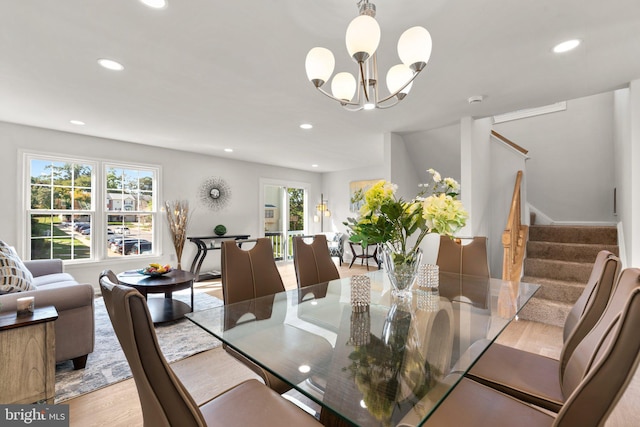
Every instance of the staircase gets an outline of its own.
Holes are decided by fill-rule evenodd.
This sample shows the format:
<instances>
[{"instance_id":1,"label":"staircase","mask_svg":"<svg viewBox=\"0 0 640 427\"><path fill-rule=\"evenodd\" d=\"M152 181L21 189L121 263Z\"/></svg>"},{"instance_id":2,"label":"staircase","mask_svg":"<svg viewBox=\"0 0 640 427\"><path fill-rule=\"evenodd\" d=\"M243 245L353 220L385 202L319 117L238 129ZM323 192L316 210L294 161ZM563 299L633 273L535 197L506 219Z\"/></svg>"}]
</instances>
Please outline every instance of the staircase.
<instances>
[{"instance_id":1,"label":"staircase","mask_svg":"<svg viewBox=\"0 0 640 427\"><path fill-rule=\"evenodd\" d=\"M541 287L520 313L519 318L557 326L563 326L568 313L582 292L590 276L594 261L599 251L605 249L618 255L617 230L615 226L578 226L532 225L529 229L529 240L527 244L527 257L524 262L524 276L521 281L541 285Z\"/></svg>"}]
</instances>

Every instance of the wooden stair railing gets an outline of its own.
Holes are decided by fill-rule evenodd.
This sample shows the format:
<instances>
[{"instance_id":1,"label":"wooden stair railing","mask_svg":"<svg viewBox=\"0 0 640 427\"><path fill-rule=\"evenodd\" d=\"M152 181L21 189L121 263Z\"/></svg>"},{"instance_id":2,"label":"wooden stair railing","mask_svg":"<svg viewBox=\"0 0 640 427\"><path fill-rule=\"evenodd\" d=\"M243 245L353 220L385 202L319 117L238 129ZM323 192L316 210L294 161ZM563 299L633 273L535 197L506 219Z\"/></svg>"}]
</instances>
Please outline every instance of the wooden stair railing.
<instances>
[{"instance_id":1,"label":"wooden stair railing","mask_svg":"<svg viewBox=\"0 0 640 427\"><path fill-rule=\"evenodd\" d=\"M521 223L521 187L523 172L518 170L508 219L506 227L502 235L502 241L504 249L503 262L503 270L502 279L510 281L519 282L521 275L525 249L528 237L528 226Z\"/></svg>"}]
</instances>

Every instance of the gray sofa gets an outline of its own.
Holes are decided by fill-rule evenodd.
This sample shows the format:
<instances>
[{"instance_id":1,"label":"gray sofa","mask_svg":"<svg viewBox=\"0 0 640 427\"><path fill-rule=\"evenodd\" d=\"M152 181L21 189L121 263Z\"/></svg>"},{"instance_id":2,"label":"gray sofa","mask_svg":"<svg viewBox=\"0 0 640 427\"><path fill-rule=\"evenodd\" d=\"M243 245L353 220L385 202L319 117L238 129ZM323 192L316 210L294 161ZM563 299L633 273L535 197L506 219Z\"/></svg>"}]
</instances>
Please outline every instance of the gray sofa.
<instances>
[{"instance_id":1,"label":"gray sofa","mask_svg":"<svg viewBox=\"0 0 640 427\"><path fill-rule=\"evenodd\" d=\"M34 276L34 284L38 289L31 291L4 294L0 295L0 301L3 313L16 310L16 300L21 297L34 296L36 308L49 305L55 306L59 317L55 322L56 352L56 362L72 360L74 365L74 369L80 369L85 367L88 354L94 350L94 287L89 284L80 284L69 274L63 272L63 262L57 258L52 260L43 260L25 261L24 263Z\"/></svg>"}]
</instances>

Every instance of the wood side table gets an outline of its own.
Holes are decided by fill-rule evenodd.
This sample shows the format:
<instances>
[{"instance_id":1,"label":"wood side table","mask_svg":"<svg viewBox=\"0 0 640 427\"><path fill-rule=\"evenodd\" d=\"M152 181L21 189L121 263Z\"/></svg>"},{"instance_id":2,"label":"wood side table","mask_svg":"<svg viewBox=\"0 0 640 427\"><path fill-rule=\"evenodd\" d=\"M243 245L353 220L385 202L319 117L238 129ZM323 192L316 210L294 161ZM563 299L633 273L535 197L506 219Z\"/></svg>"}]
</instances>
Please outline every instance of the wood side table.
<instances>
[{"instance_id":1,"label":"wood side table","mask_svg":"<svg viewBox=\"0 0 640 427\"><path fill-rule=\"evenodd\" d=\"M366 261L367 272L369 269L368 259L373 258L376 263L377 268L380 269L380 262L378 261L377 254L378 245L375 244L373 254L369 254L369 249L371 246L369 244L365 250L360 243L349 242L350 247L352 254L352 259L349 268L351 268L357 258L361 259L361 265L364 265L365 259ZM361 247L361 253L357 254L354 246L357 246Z\"/></svg>"},{"instance_id":2,"label":"wood side table","mask_svg":"<svg viewBox=\"0 0 640 427\"><path fill-rule=\"evenodd\" d=\"M182 318L187 313L193 311L194 301L194 296L193 283L196 276L190 272L176 269L162 276L150 276L144 275L135 271L127 271L117 275L118 280L121 284L135 288L143 295L146 300L153 323L159 323L171 321ZM191 306L183 302L172 297L172 293L184 289L191 289ZM164 293L166 298L155 298L147 299L147 295L152 293Z\"/></svg>"},{"instance_id":3,"label":"wood side table","mask_svg":"<svg viewBox=\"0 0 640 427\"><path fill-rule=\"evenodd\" d=\"M49 404L53 404L55 395L55 338L54 321L59 317L55 307L51 306L35 308L33 315L17 317L15 312L0 314L0 382L0 404L29 404L43 401Z\"/></svg>"}]
</instances>

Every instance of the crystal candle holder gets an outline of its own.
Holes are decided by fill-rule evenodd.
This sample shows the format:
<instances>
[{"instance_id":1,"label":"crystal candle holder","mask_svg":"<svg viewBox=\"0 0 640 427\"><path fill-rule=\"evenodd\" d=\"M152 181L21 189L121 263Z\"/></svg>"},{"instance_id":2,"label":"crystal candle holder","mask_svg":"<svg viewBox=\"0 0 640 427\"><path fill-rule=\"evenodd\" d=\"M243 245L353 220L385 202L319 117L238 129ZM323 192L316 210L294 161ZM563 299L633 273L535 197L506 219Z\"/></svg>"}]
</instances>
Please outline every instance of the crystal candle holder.
<instances>
[{"instance_id":1,"label":"crystal candle holder","mask_svg":"<svg viewBox=\"0 0 640 427\"><path fill-rule=\"evenodd\" d=\"M439 287L439 266L432 264L421 264L419 268L418 275L418 289L431 289Z\"/></svg>"},{"instance_id":2,"label":"crystal candle holder","mask_svg":"<svg viewBox=\"0 0 640 427\"><path fill-rule=\"evenodd\" d=\"M370 316L368 311L363 311L361 312L352 312L350 320L350 336L348 344L356 346L362 346L370 343L370 328L371 330L370 321Z\"/></svg>"},{"instance_id":3,"label":"crystal candle holder","mask_svg":"<svg viewBox=\"0 0 640 427\"><path fill-rule=\"evenodd\" d=\"M351 277L351 295L350 302L351 300L352 311L359 312L367 311L370 305L371 293L370 277L363 275L355 275Z\"/></svg>"},{"instance_id":4,"label":"crystal candle holder","mask_svg":"<svg viewBox=\"0 0 640 427\"><path fill-rule=\"evenodd\" d=\"M429 289L419 289L417 292L418 301L417 299L417 308L424 311L431 312L435 312L439 310L440 302L440 297L438 288L431 288Z\"/></svg>"}]
</instances>

